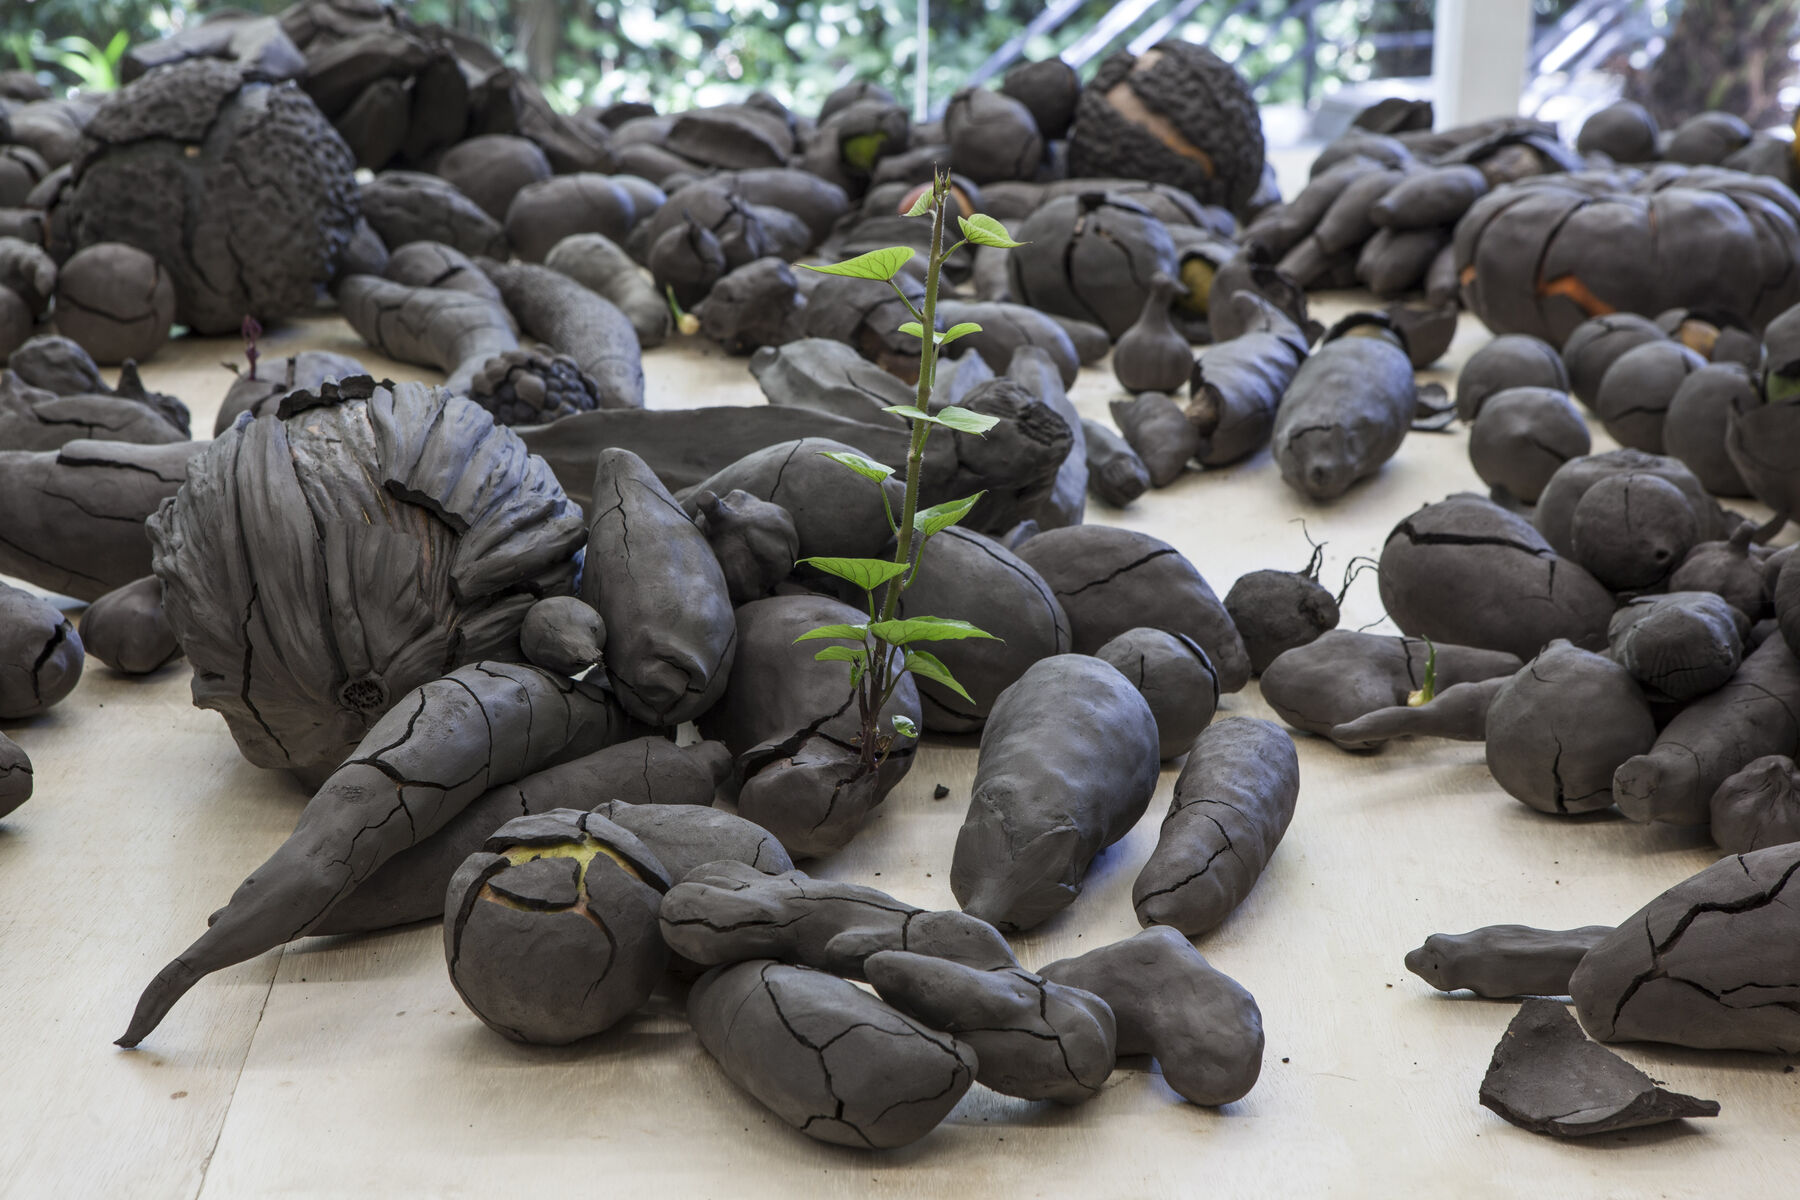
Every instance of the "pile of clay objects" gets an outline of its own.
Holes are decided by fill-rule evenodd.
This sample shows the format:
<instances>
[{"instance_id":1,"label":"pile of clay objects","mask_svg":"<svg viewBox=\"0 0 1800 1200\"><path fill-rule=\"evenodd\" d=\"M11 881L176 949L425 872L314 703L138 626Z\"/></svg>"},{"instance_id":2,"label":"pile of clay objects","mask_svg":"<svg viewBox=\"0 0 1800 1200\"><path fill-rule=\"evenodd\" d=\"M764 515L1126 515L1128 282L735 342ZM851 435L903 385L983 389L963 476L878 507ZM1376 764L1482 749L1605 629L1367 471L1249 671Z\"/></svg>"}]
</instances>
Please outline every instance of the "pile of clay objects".
<instances>
[{"instance_id":1,"label":"pile of clay objects","mask_svg":"<svg viewBox=\"0 0 1800 1200\"><path fill-rule=\"evenodd\" d=\"M0 74L0 572L89 605L76 628L38 594L0 586L0 722L26 721L71 693L88 653L126 675L190 663L195 704L219 712L246 759L315 790L292 836L144 992L121 1045L137 1046L204 975L295 939L442 919L449 978L472 1012L506 1038L551 1045L597 1035L674 987L703 1046L744 1090L806 1136L859 1147L900 1147L934 1129L971 1086L1072 1105L1096 1095L1120 1056L1149 1055L1187 1101L1230 1104L1256 1083L1264 1042L1256 1001L1193 947L1246 899L1294 816L1301 781L1292 735L1273 722L1214 714L1252 680L1287 725L1356 752L1411 735L1482 741L1496 783L1549 820L1613 807L1632 819L1708 827L1727 857L1618 925L1433 935L1406 963L1437 987L1489 996L1573 996L1577 1010L1528 1003L1498 1048L1482 1101L1524 1126L1563 1137L1717 1111L1658 1086L1588 1039L1799 1052L1800 556L1773 543L1800 506L1800 234L1788 148L1711 112L1664 136L1628 105L1598 114L1572 148L1531 120L1434 131L1429 105L1384 101L1321 154L1303 191L1280 201L1248 84L1207 49L1175 40L1107 59L1087 82L1058 60L1023 65L920 122L874 81L842 87L808 116L765 95L673 114L630 102L564 116L486 47L371 0L306 0L271 18L230 11L126 55L120 92L53 98L28 76ZM901 607L991 631L936 651L964 690L904 673L881 718L899 732L878 764L863 754L847 670L795 638L865 614L810 558L891 556L893 495L824 456L905 461L920 368L904 305L886 283L794 269L895 244L926 251L927 223L903 215L939 169L952 172L956 208L1001 219L1022 247L963 246L946 263L938 327L970 323L924 398L994 418L986 436L939 430L923 456L921 503L982 498L920 561ZM1345 630L1318 569L1253 571L1220 596L1177 547L1083 514L1269 452L1286 486L1325 506L1381 470L1411 430L1442 431L1460 416L1487 494L1429 503L1393 529L1375 567L1395 636ZM960 910L940 911L794 867L842 851L913 765L919 736L980 734L978 767L948 873ZM1076 905L1092 863L1145 815L1163 764L1182 762L1171 806L1131 896L1144 933L1063 962L1023 966L1007 940ZM145 389L135 369L177 330L247 339L210 440L193 441L183 401ZM746 359L767 404L668 409L646 392L642 353L696 335ZM442 384L390 383L341 353L259 354L263 327L333 311L381 356L441 373ZM1465 310L1501 335L1470 358L1451 396L1415 376L1443 355ZM1108 359L1123 392L1108 424L1080 419L1066 392L1082 366ZM1377 301L1325 330L1307 314L1308 288L1365 287ZM0 818L31 795L26 753L0 734ZM1767 520L1728 511L1718 497L1760 501ZM918 302L918 253L894 283ZM1594 454L1589 416L1624 448Z\"/></svg>"}]
</instances>

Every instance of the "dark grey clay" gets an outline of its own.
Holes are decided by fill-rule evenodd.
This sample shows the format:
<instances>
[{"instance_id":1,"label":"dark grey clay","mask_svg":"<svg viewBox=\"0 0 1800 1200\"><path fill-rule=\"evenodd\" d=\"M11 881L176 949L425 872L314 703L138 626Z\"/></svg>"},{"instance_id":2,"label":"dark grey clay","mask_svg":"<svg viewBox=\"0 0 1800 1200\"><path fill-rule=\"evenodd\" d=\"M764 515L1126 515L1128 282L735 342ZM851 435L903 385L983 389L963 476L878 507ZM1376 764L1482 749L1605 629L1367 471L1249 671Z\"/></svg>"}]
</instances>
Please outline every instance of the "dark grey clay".
<instances>
[{"instance_id":1,"label":"dark grey clay","mask_svg":"<svg viewBox=\"0 0 1800 1200\"><path fill-rule=\"evenodd\" d=\"M493 357L520 348L506 309L487 298L466 290L413 287L372 276L356 275L339 282L336 294L342 316L365 341L383 355L403 362L435 367L446 373L446 388L455 393L468 393L476 373Z\"/></svg>"},{"instance_id":2,"label":"dark grey clay","mask_svg":"<svg viewBox=\"0 0 1800 1200\"><path fill-rule=\"evenodd\" d=\"M1739 854L1800 840L1800 770L1791 756L1768 755L1752 761L1721 784L1710 800L1710 833L1715 843L1728 853Z\"/></svg>"},{"instance_id":3,"label":"dark grey clay","mask_svg":"<svg viewBox=\"0 0 1800 1200\"><path fill-rule=\"evenodd\" d=\"M1493 925L1458 934L1433 934L1405 956L1405 968L1441 992L1468 990L1481 997L1495 999L1530 996L1560 996L1569 994L1569 978L1585 953L1614 933L1612 926L1590 926L1567 930L1547 930L1518 925Z\"/></svg>"},{"instance_id":4,"label":"dark grey clay","mask_svg":"<svg viewBox=\"0 0 1800 1200\"><path fill-rule=\"evenodd\" d=\"M1112 401L1110 407L1114 422L1147 469L1152 487L1166 487L1178 480L1201 449L1201 437L1178 403L1160 391L1145 390L1133 399Z\"/></svg>"},{"instance_id":5,"label":"dark grey clay","mask_svg":"<svg viewBox=\"0 0 1800 1200\"><path fill-rule=\"evenodd\" d=\"M33 771L31 763L22 748L4 734L0 732L0 819L9 815L29 799L33 789Z\"/></svg>"},{"instance_id":6,"label":"dark grey clay","mask_svg":"<svg viewBox=\"0 0 1800 1200\"><path fill-rule=\"evenodd\" d=\"M1742 660L1751 622L1722 597L1710 592L1673 592L1634 600L1615 613L1609 626L1609 654L1635 677L1654 701L1682 703L1714 691L1729 681Z\"/></svg>"},{"instance_id":7,"label":"dark grey clay","mask_svg":"<svg viewBox=\"0 0 1800 1200\"><path fill-rule=\"evenodd\" d=\"M1313 641L1338 625L1340 614L1337 600L1317 580L1317 568L1320 557L1318 553L1303 573L1267 569L1248 573L1235 581L1223 603L1242 637L1253 673L1259 675L1282 653Z\"/></svg>"},{"instance_id":8,"label":"dark grey clay","mask_svg":"<svg viewBox=\"0 0 1800 1200\"><path fill-rule=\"evenodd\" d=\"M782 507L737 489L720 496L704 491L694 497L694 522L706 538L724 574L731 603L735 606L766 597L792 572L800 543L792 518Z\"/></svg>"},{"instance_id":9,"label":"dark grey clay","mask_svg":"<svg viewBox=\"0 0 1800 1200\"><path fill-rule=\"evenodd\" d=\"M81 642L87 654L113 669L131 675L150 674L183 654L162 609L162 584L152 575L112 591L93 602L82 614L79 625Z\"/></svg>"},{"instance_id":10,"label":"dark grey clay","mask_svg":"<svg viewBox=\"0 0 1800 1200\"><path fill-rule=\"evenodd\" d=\"M1554 473L1567 461L1590 453L1592 439L1586 423L1564 390L1538 387L1513 387L1487 395L1474 419L1469 438L1469 456L1477 474L1500 497L1509 497L1525 504L1535 504Z\"/></svg>"},{"instance_id":11,"label":"dark grey clay","mask_svg":"<svg viewBox=\"0 0 1800 1200\"><path fill-rule=\"evenodd\" d=\"M174 280L152 254L121 242L98 242L87 245L63 263L57 277L55 319L58 332L82 346L100 365L116 365L127 360L146 361L166 343L177 311Z\"/></svg>"},{"instance_id":12,"label":"dark grey clay","mask_svg":"<svg viewBox=\"0 0 1800 1200\"><path fill-rule=\"evenodd\" d=\"M0 583L0 720L12 721L34 716L67 697L80 679L84 658L83 642L73 626L52 603L30 592Z\"/></svg>"},{"instance_id":13,"label":"dark grey clay","mask_svg":"<svg viewBox=\"0 0 1800 1200\"><path fill-rule=\"evenodd\" d=\"M1536 338L1517 333L1496 338L1470 356L1457 376L1455 398L1458 417L1465 421L1475 422L1488 398L1504 391L1517 388L1531 388L1567 392L1569 385L1567 370L1555 348Z\"/></svg>"},{"instance_id":14,"label":"dark grey clay","mask_svg":"<svg viewBox=\"0 0 1800 1200\"><path fill-rule=\"evenodd\" d=\"M579 597L557 596L540 600L527 610L520 629L520 645L526 660L545 669L572 676L578 675L600 661L606 642L606 627L598 612Z\"/></svg>"},{"instance_id":15,"label":"dark grey clay","mask_svg":"<svg viewBox=\"0 0 1800 1200\"><path fill-rule=\"evenodd\" d=\"M502 263L483 258L476 261L497 287L522 330L559 352L569 355L599 386L599 408L642 408L644 400L641 349L632 324L614 304L553 269L528 263Z\"/></svg>"},{"instance_id":16,"label":"dark grey clay","mask_svg":"<svg viewBox=\"0 0 1800 1200\"><path fill-rule=\"evenodd\" d=\"M1396 335L1359 336L1357 328L1341 323L1330 339L1300 365L1289 384L1278 409L1272 436L1275 459L1285 483L1314 501L1331 501L1342 495L1356 482L1376 472L1399 449L1419 405L1411 361Z\"/></svg>"},{"instance_id":17,"label":"dark grey clay","mask_svg":"<svg viewBox=\"0 0 1800 1200\"><path fill-rule=\"evenodd\" d=\"M1094 656L1110 663L1138 689L1149 705L1156 722L1161 756L1165 761L1187 752L1194 739L1211 723L1219 702L1219 688L1216 671L1204 650L1186 636L1156 629L1136 628L1116 636L1101 647Z\"/></svg>"},{"instance_id":18,"label":"dark grey clay","mask_svg":"<svg viewBox=\"0 0 1800 1200\"><path fill-rule=\"evenodd\" d=\"M1497 783L1511 795L1539 811L1561 815L1600 810L1613 805L1613 771L1629 759L1648 750L1657 735L1655 721L1638 683L1622 665L1558 639L1524 666L1494 697L1487 711L1486 761Z\"/></svg>"},{"instance_id":19,"label":"dark grey clay","mask_svg":"<svg viewBox=\"0 0 1800 1200\"><path fill-rule=\"evenodd\" d=\"M1091 419L1083 419L1082 425L1086 443L1089 469L1088 486L1091 493L1102 501L1114 507L1123 508L1143 494L1151 485L1148 468L1132 446L1114 429Z\"/></svg>"}]
</instances>

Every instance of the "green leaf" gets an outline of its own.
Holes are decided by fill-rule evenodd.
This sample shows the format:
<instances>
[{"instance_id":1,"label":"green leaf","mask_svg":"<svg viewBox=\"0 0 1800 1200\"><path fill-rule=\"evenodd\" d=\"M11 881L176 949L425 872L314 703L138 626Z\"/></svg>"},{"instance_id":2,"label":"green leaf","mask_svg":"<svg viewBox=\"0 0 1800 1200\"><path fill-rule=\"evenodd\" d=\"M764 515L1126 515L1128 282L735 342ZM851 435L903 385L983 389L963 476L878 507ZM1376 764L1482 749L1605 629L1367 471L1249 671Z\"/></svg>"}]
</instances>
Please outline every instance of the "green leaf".
<instances>
[{"instance_id":1,"label":"green leaf","mask_svg":"<svg viewBox=\"0 0 1800 1200\"><path fill-rule=\"evenodd\" d=\"M867 651L861 647L838 646L831 646L820 650L814 656L816 661L842 661L856 663L864 661L867 656Z\"/></svg>"},{"instance_id":2,"label":"green leaf","mask_svg":"<svg viewBox=\"0 0 1800 1200\"><path fill-rule=\"evenodd\" d=\"M920 323L915 321L910 321L898 326L898 332L899 332L923 339L923 329Z\"/></svg>"},{"instance_id":3,"label":"green leaf","mask_svg":"<svg viewBox=\"0 0 1800 1200\"><path fill-rule=\"evenodd\" d=\"M958 221L965 239L974 244L1000 248L1014 248L1025 244L1012 239L1005 227L996 219L985 214L977 214L971 217L959 217Z\"/></svg>"},{"instance_id":4,"label":"green leaf","mask_svg":"<svg viewBox=\"0 0 1800 1200\"><path fill-rule=\"evenodd\" d=\"M841 639L861 642L864 638L869 627L865 624L833 624L817 627L804 633L795 639L795 644L808 640L829 639Z\"/></svg>"},{"instance_id":5,"label":"green leaf","mask_svg":"<svg viewBox=\"0 0 1800 1200\"><path fill-rule=\"evenodd\" d=\"M923 215L931 211L934 189L929 186L925 186L913 204L904 215L910 217Z\"/></svg>"},{"instance_id":6,"label":"green leaf","mask_svg":"<svg viewBox=\"0 0 1800 1200\"><path fill-rule=\"evenodd\" d=\"M876 483L880 483L895 473L894 469L876 461L855 453L847 452L828 451L820 452L822 456L849 469L859 475Z\"/></svg>"},{"instance_id":7,"label":"green leaf","mask_svg":"<svg viewBox=\"0 0 1800 1200\"><path fill-rule=\"evenodd\" d=\"M811 557L798 560L799 563L808 564L825 573L846 580L867 591L871 591L906 571L909 565L884 559L829 557Z\"/></svg>"},{"instance_id":8,"label":"green leaf","mask_svg":"<svg viewBox=\"0 0 1800 1200\"><path fill-rule=\"evenodd\" d=\"M954 406L947 406L936 413L934 418L936 422L961 432L979 435L984 434L999 423L998 417Z\"/></svg>"},{"instance_id":9,"label":"green leaf","mask_svg":"<svg viewBox=\"0 0 1800 1200\"><path fill-rule=\"evenodd\" d=\"M893 279L914 255L913 249L906 247L888 247L860 255L839 263L827 265L795 264L816 272L833 275L882 281Z\"/></svg>"},{"instance_id":10,"label":"green leaf","mask_svg":"<svg viewBox=\"0 0 1800 1200\"><path fill-rule=\"evenodd\" d=\"M964 322L953 326L938 336L936 341L940 345L946 345L966 335L982 331L982 327L978 324L971 322Z\"/></svg>"},{"instance_id":11,"label":"green leaf","mask_svg":"<svg viewBox=\"0 0 1800 1200\"><path fill-rule=\"evenodd\" d=\"M971 496L958 500L948 501L916 512L914 519L915 531L928 538L960 522L986 493L979 492Z\"/></svg>"},{"instance_id":12,"label":"green leaf","mask_svg":"<svg viewBox=\"0 0 1800 1200\"><path fill-rule=\"evenodd\" d=\"M958 695L973 703L972 698L941 661L934 656L924 651L907 651L905 657L905 668L915 676L936 682L948 688Z\"/></svg>"},{"instance_id":13,"label":"green leaf","mask_svg":"<svg viewBox=\"0 0 1800 1200\"><path fill-rule=\"evenodd\" d=\"M877 130L843 139L840 143L840 156L847 165L864 172L870 171L888 140L888 134Z\"/></svg>"},{"instance_id":14,"label":"green leaf","mask_svg":"<svg viewBox=\"0 0 1800 1200\"><path fill-rule=\"evenodd\" d=\"M919 733L917 725L908 717L901 714L895 714L892 718L892 726L897 734L904 737L917 739Z\"/></svg>"},{"instance_id":15,"label":"green leaf","mask_svg":"<svg viewBox=\"0 0 1800 1200\"><path fill-rule=\"evenodd\" d=\"M916 642L977 639L1002 640L968 622L947 618L924 616L872 623L869 628L876 636L890 645L902 646Z\"/></svg>"}]
</instances>

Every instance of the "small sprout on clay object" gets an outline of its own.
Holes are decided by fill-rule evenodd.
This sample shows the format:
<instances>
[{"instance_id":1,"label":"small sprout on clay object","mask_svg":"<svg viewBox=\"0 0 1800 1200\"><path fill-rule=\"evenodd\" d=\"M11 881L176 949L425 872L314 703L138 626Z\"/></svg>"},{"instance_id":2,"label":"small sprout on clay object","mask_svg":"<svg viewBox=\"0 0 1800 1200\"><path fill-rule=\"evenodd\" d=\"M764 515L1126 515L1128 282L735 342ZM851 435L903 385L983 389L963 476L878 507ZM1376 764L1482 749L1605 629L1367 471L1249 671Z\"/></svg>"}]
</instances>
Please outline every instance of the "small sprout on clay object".
<instances>
[{"instance_id":1,"label":"small sprout on clay object","mask_svg":"<svg viewBox=\"0 0 1800 1200\"><path fill-rule=\"evenodd\" d=\"M1421 687L1408 695L1407 704L1411 707L1420 707L1430 703L1436 697L1437 667L1437 647L1427 637L1425 640L1428 650Z\"/></svg>"},{"instance_id":2,"label":"small sprout on clay object","mask_svg":"<svg viewBox=\"0 0 1800 1200\"><path fill-rule=\"evenodd\" d=\"M253 380L257 378L256 365L260 355L258 341L264 329L254 316L246 314L242 321L241 332L245 345L245 357L249 365L248 378Z\"/></svg>"},{"instance_id":3,"label":"small sprout on clay object","mask_svg":"<svg viewBox=\"0 0 1800 1200\"><path fill-rule=\"evenodd\" d=\"M692 336L700 332L700 321L696 316L684 310L674 294L673 285L665 286L667 302L674 319L675 326L680 333L686 336Z\"/></svg>"}]
</instances>

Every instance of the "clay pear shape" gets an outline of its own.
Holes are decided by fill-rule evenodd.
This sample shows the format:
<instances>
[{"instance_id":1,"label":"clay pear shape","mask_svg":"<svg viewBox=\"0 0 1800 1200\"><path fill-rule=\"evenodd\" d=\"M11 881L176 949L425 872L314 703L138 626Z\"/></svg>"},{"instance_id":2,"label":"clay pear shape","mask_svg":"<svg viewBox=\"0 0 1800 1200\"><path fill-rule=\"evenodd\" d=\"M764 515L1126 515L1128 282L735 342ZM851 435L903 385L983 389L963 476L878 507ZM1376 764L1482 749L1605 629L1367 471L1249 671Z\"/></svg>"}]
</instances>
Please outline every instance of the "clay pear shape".
<instances>
[{"instance_id":1,"label":"clay pear shape","mask_svg":"<svg viewBox=\"0 0 1800 1200\"><path fill-rule=\"evenodd\" d=\"M1159 273L1153 277L1143 310L1137 321L1120 336L1114 348L1113 366L1116 377L1123 387L1134 394L1147 391L1176 392L1184 385L1193 368L1193 354L1186 339L1176 330L1169 313L1172 302L1183 289L1169 276Z\"/></svg>"}]
</instances>

